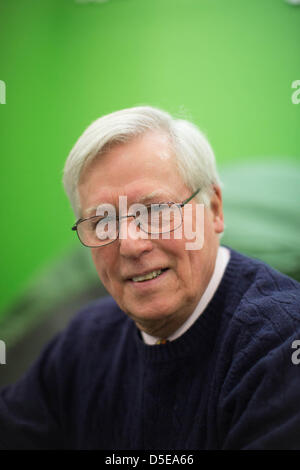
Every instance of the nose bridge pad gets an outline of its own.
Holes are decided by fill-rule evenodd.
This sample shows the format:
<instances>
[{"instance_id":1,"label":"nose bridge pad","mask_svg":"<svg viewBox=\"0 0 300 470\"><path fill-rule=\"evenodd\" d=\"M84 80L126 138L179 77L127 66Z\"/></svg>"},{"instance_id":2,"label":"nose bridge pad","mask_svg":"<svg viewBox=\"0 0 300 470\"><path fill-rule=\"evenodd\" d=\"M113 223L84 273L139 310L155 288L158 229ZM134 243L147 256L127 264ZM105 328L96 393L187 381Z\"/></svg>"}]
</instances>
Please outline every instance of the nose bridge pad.
<instances>
[{"instance_id":1,"label":"nose bridge pad","mask_svg":"<svg viewBox=\"0 0 300 470\"><path fill-rule=\"evenodd\" d=\"M122 217L119 221L119 236L120 240L133 239L133 240L142 239L148 239L148 233L141 229L136 222L135 216L131 215L130 215Z\"/></svg>"}]
</instances>

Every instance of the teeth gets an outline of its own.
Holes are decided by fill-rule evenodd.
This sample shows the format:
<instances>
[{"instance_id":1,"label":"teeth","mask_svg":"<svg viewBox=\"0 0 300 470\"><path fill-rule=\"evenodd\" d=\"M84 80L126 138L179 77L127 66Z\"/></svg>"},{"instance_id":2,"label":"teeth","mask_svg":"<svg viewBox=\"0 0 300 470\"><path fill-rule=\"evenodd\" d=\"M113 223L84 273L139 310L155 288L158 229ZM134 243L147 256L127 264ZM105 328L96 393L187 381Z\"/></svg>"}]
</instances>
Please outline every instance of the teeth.
<instances>
[{"instance_id":1,"label":"teeth","mask_svg":"<svg viewBox=\"0 0 300 470\"><path fill-rule=\"evenodd\" d=\"M162 271L161 269L152 272L145 275L134 277L131 279L135 282L140 282L145 280L149 280L154 278L160 275Z\"/></svg>"}]
</instances>

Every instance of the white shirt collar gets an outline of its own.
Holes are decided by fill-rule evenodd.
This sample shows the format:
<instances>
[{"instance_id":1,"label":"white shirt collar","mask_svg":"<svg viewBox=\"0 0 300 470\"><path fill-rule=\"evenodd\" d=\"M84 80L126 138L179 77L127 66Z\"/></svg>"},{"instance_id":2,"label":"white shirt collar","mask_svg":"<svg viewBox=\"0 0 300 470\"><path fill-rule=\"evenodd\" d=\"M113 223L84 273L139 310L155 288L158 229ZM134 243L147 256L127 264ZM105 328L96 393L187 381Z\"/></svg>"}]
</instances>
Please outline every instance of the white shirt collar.
<instances>
[{"instance_id":1,"label":"white shirt collar","mask_svg":"<svg viewBox=\"0 0 300 470\"><path fill-rule=\"evenodd\" d=\"M206 289L201 298L194 311L184 323L171 335L167 338L170 342L176 339L186 332L198 318L202 312L203 312L215 293L221 281L230 258L230 251L226 247L220 246L217 254L214 271ZM149 345L155 345L160 338L150 335L143 331L141 331L142 337L145 343Z\"/></svg>"}]
</instances>

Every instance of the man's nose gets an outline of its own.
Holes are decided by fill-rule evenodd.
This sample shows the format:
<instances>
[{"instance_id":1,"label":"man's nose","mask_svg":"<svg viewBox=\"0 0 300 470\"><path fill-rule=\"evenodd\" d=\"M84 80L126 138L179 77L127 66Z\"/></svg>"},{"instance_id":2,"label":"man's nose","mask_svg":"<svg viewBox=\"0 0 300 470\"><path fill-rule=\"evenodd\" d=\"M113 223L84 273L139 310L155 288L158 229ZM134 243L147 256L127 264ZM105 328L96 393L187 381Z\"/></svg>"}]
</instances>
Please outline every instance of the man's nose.
<instances>
[{"instance_id":1,"label":"man's nose","mask_svg":"<svg viewBox=\"0 0 300 470\"><path fill-rule=\"evenodd\" d=\"M151 251L153 247L152 242L149 235L142 230L135 224L135 220L129 217L122 220L119 227L119 232L120 254L126 257L139 257L144 252Z\"/></svg>"}]
</instances>

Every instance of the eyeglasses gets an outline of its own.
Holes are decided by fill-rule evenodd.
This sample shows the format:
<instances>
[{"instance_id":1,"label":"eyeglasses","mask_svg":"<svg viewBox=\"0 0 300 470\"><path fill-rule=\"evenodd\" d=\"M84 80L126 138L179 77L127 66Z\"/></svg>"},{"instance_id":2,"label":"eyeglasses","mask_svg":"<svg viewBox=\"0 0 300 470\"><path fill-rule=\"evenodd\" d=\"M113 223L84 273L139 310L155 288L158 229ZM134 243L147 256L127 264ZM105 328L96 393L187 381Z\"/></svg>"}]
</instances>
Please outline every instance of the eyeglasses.
<instances>
[{"instance_id":1,"label":"eyeglasses","mask_svg":"<svg viewBox=\"0 0 300 470\"><path fill-rule=\"evenodd\" d=\"M138 212L138 214L130 214L118 217L112 216L102 216L98 215L87 218L81 218L73 225L72 230L77 232L78 237L80 241L84 246L92 248L101 247L111 244L119 238L121 220L133 217L135 225L144 232L151 235L157 235L172 232L179 228L182 224L183 219L182 212L182 207L194 198L200 192L200 187L187 199L181 203L167 202L157 203L143 206Z\"/></svg>"}]
</instances>

